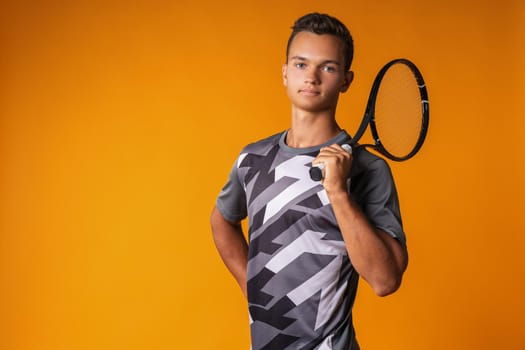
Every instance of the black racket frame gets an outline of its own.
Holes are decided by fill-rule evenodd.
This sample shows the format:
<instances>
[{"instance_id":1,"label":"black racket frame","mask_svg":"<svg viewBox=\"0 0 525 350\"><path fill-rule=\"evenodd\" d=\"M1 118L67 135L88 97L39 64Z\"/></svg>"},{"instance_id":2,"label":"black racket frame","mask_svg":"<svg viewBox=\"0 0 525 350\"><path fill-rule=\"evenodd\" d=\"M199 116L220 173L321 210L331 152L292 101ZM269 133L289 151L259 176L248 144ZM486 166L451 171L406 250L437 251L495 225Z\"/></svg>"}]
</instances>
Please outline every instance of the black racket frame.
<instances>
[{"instance_id":1,"label":"black racket frame","mask_svg":"<svg viewBox=\"0 0 525 350\"><path fill-rule=\"evenodd\" d=\"M424 79L421 73L415 64L411 61L405 58L398 58L392 60L383 66L376 76L371 89L364 116L361 123L350 144L353 147L368 147L372 148L391 160L400 162L410 159L419 151L425 140L427 134L429 123L429 108L428 95ZM411 70L417 83L422 103L422 124L418 140L414 148L407 154L403 156L398 156L391 153L387 150L381 142L377 129L375 119L375 105L377 96L382 80L389 69L396 64L404 64ZM356 145L359 140L365 132L368 125L370 125L371 133L375 144L370 144Z\"/></svg>"}]
</instances>

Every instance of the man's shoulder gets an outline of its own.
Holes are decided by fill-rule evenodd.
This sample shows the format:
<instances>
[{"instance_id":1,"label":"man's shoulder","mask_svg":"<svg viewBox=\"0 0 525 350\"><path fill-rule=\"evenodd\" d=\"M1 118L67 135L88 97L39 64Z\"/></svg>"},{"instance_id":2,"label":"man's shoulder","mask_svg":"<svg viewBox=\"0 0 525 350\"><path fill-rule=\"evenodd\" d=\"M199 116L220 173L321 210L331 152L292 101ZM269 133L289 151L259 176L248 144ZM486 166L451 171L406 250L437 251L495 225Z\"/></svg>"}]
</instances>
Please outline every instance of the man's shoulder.
<instances>
[{"instance_id":1,"label":"man's shoulder","mask_svg":"<svg viewBox=\"0 0 525 350\"><path fill-rule=\"evenodd\" d=\"M279 145L280 140L284 132L280 132L275 134L259 140L251 143L245 146L241 152L241 154L264 154L270 149L274 147Z\"/></svg>"},{"instance_id":2,"label":"man's shoulder","mask_svg":"<svg viewBox=\"0 0 525 350\"><path fill-rule=\"evenodd\" d=\"M364 147L359 147L354 153L353 165L352 174L375 171L390 171L389 166L385 159L375 154L370 152Z\"/></svg>"}]
</instances>

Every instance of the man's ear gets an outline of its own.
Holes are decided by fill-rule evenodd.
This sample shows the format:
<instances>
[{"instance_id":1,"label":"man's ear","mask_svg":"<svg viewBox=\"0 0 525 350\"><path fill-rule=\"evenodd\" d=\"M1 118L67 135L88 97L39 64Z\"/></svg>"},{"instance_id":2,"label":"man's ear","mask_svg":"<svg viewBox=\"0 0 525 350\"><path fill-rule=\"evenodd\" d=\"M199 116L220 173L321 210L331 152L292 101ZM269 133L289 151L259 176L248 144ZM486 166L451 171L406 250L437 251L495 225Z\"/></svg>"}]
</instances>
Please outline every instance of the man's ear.
<instances>
[{"instance_id":1,"label":"man's ear","mask_svg":"<svg viewBox=\"0 0 525 350\"><path fill-rule=\"evenodd\" d=\"M345 77L343 85L341 89L341 92L346 92L353 81L354 75L353 71L348 71L345 73Z\"/></svg>"},{"instance_id":2,"label":"man's ear","mask_svg":"<svg viewBox=\"0 0 525 350\"><path fill-rule=\"evenodd\" d=\"M287 65L285 62L282 67L282 74L283 82L284 86L287 86Z\"/></svg>"}]
</instances>

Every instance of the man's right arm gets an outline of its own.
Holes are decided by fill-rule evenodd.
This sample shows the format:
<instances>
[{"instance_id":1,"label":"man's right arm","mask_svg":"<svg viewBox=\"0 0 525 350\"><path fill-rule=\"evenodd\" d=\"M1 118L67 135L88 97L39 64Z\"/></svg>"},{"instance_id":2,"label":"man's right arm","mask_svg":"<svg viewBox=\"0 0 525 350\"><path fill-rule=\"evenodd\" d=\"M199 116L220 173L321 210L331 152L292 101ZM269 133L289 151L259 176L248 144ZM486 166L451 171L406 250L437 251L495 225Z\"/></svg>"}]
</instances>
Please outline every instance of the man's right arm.
<instances>
[{"instance_id":1,"label":"man's right arm","mask_svg":"<svg viewBox=\"0 0 525 350\"><path fill-rule=\"evenodd\" d=\"M215 244L220 255L224 263L239 285L245 297L247 296L246 285L246 273L248 254L248 244L243 233L240 222L231 222L225 219L218 209L214 206L210 219L212 232Z\"/></svg>"}]
</instances>

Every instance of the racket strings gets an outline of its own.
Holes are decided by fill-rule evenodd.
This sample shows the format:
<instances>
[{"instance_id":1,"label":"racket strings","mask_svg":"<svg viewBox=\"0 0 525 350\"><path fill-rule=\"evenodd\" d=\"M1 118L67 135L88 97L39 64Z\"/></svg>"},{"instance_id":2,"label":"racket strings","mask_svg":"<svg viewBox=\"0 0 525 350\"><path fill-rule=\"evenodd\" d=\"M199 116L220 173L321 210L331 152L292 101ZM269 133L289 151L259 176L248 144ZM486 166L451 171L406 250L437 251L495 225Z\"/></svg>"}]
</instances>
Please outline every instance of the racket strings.
<instances>
[{"instance_id":1,"label":"racket strings","mask_svg":"<svg viewBox=\"0 0 525 350\"><path fill-rule=\"evenodd\" d=\"M422 100L417 82L411 70L403 64L394 64L387 72L381 82L376 99L374 119L378 136L383 147L389 152L395 156L402 157L408 155L416 146L420 137L423 119L422 116Z\"/></svg>"}]
</instances>

